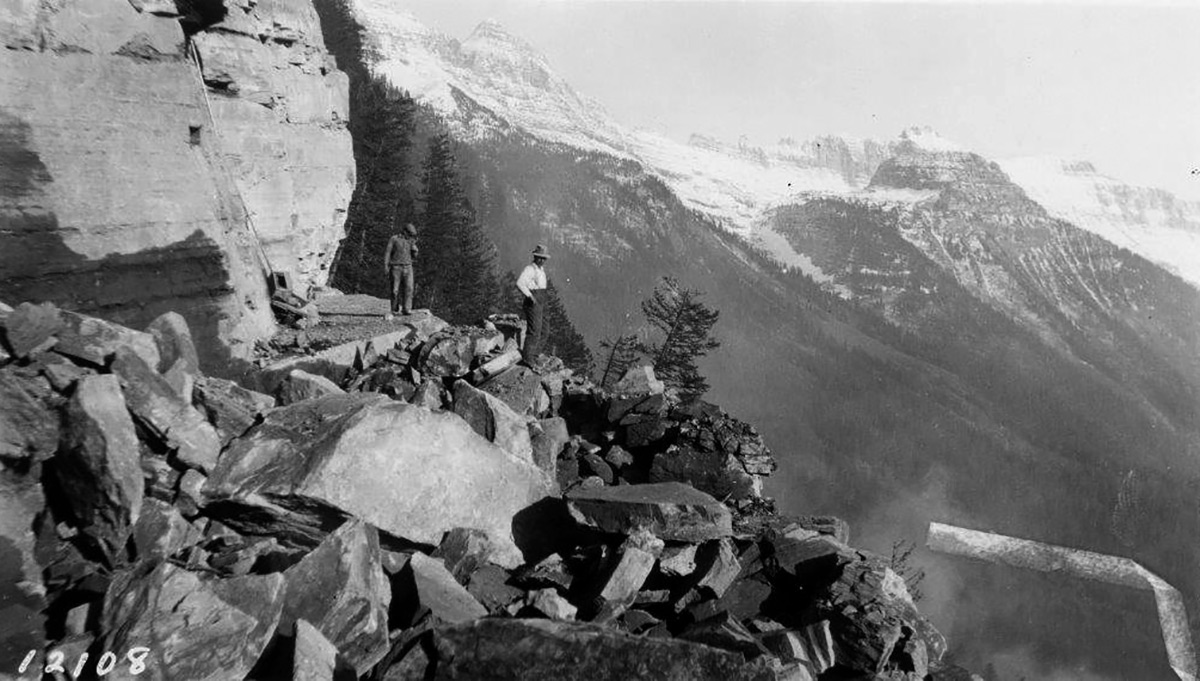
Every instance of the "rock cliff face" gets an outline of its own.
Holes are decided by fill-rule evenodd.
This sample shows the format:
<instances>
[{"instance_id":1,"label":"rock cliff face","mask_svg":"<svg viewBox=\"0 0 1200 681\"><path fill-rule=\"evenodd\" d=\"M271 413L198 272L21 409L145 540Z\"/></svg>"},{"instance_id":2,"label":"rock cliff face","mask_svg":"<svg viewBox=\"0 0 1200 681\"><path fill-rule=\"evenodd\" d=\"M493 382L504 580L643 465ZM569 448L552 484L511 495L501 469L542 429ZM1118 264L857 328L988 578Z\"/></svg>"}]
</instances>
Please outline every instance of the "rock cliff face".
<instances>
[{"instance_id":1,"label":"rock cliff face","mask_svg":"<svg viewBox=\"0 0 1200 681\"><path fill-rule=\"evenodd\" d=\"M190 320L206 363L247 354L251 342L272 332L264 274L268 266L293 272L298 286L321 282L339 236L354 176L351 143L345 128L346 80L325 62L320 31L308 4L268 2L224 8L219 2L198 3L205 16L182 16L171 2L2 0L0 8L0 220L0 297L45 300L141 326L168 309L178 310Z\"/></svg>"},{"instance_id":2,"label":"rock cliff face","mask_svg":"<svg viewBox=\"0 0 1200 681\"><path fill-rule=\"evenodd\" d=\"M208 92L219 152L231 172L273 269L294 273L296 287L302 291L311 285L324 285L338 243L355 179L351 140L348 130L348 79L335 65L325 48L317 14L310 2L229 0L225 18L194 36Z\"/></svg>"}]
</instances>

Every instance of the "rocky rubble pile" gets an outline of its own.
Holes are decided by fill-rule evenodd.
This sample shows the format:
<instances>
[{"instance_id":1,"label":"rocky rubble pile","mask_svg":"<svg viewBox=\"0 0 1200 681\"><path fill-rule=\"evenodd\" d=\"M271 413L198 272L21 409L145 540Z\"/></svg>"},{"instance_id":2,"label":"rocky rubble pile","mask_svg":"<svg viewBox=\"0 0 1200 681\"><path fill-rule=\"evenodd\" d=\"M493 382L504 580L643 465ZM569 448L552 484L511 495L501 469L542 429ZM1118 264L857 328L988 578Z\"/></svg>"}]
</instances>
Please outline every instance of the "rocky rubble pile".
<instances>
[{"instance_id":1,"label":"rocky rubble pile","mask_svg":"<svg viewBox=\"0 0 1200 681\"><path fill-rule=\"evenodd\" d=\"M753 428L704 403L682 404L645 366L632 370L610 393L553 364L536 372L517 365L516 341L501 328L412 326L358 348L350 368L327 363L328 375L291 367L269 396L200 372L188 328L176 314L163 315L143 333L41 304L0 309L0 547L16 572L0 584L0 616L6 624L0 669L60 679L89 678L204 679L543 679L949 679L962 672L940 664L946 642L918 613L902 580L880 559L847 546L845 526L831 519L786 519L759 492L775 463Z\"/></svg>"}]
</instances>

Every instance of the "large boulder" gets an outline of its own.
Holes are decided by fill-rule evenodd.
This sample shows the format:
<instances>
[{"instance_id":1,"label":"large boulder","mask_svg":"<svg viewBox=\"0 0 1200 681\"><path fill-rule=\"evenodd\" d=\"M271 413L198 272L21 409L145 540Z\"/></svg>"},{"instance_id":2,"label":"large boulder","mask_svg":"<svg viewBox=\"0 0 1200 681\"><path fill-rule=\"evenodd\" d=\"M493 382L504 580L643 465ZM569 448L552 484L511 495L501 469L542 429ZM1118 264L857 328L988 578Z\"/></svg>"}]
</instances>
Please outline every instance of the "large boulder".
<instances>
[{"instance_id":1,"label":"large boulder","mask_svg":"<svg viewBox=\"0 0 1200 681\"><path fill-rule=\"evenodd\" d=\"M54 469L64 494L63 499L78 523L80 531L111 565L120 554L140 513L144 489L138 442L133 423L125 406L119 381L114 375L90 375L80 380L67 408L67 427L61 451L55 460Z\"/></svg>"},{"instance_id":2,"label":"large boulder","mask_svg":"<svg viewBox=\"0 0 1200 681\"><path fill-rule=\"evenodd\" d=\"M49 349L57 343L57 335L64 325L59 311L52 303L36 304L25 302L7 314L4 320L4 336L8 350L17 358L23 358Z\"/></svg>"},{"instance_id":3,"label":"large boulder","mask_svg":"<svg viewBox=\"0 0 1200 681\"><path fill-rule=\"evenodd\" d=\"M676 639L635 636L598 625L555 620L490 618L459 625L433 629L432 640L438 662L431 669L417 670L422 676L398 676L397 679L553 679L557 681L627 681L635 679L662 681L774 681L775 675L764 665L748 663L738 654Z\"/></svg>"},{"instance_id":4,"label":"large boulder","mask_svg":"<svg viewBox=\"0 0 1200 681\"><path fill-rule=\"evenodd\" d=\"M507 452L515 459L522 462L533 463L533 449L528 426L525 418L512 410L509 406L500 400L460 379L454 383L453 394L454 412L463 418L475 431Z\"/></svg>"},{"instance_id":5,"label":"large boulder","mask_svg":"<svg viewBox=\"0 0 1200 681\"><path fill-rule=\"evenodd\" d=\"M465 587L458 582L442 561L417 552L412 555L406 570L401 573L400 581L408 588L404 594L405 605L402 609L414 619L418 619L427 611L440 622L459 623L487 616L488 612Z\"/></svg>"},{"instance_id":6,"label":"large boulder","mask_svg":"<svg viewBox=\"0 0 1200 681\"><path fill-rule=\"evenodd\" d=\"M131 352L156 371L161 359L158 347L152 335L96 318L67 311L60 311L63 327L57 333L58 342L53 346L53 350L76 361L103 368L122 348Z\"/></svg>"},{"instance_id":7,"label":"large boulder","mask_svg":"<svg viewBox=\"0 0 1200 681\"><path fill-rule=\"evenodd\" d=\"M353 394L325 397L274 410L263 423L232 443L204 487L208 513L222 517L229 525L254 533L276 535L287 544L313 545L347 516L357 515L388 534L435 546L444 533L455 527L478 528L488 533L498 551L494 559L511 565L521 562L511 531L513 515L549 492L548 483L534 465L519 462L485 439L455 414L434 412L377 395Z\"/></svg>"},{"instance_id":8,"label":"large boulder","mask_svg":"<svg viewBox=\"0 0 1200 681\"><path fill-rule=\"evenodd\" d=\"M129 411L164 446L174 451L178 460L186 466L207 473L214 467L221 450L220 439L216 431L192 405L186 401L138 354L122 346L115 353L112 369L119 377Z\"/></svg>"},{"instance_id":9,"label":"large boulder","mask_svg":"<svg viewBox=\"0 0 1200 681\"><path fill-rule=\"evenodd\" d=\"M221 681L244 678L262 653L276 628L283 603L285 579L279 574L222 579L190 572L172 563L160 563L153 567L143 564L118 574L105 595L100 630L105 633L101 649L115 651L144 651L144 670L135 675L131 667L122 667L123 677L154 681Z\"/></svg>"},{"instance_id":10,"label":"large boulder","mask_svg":"<svg viewBox=\"0 0 1200 681\"><path fill-rule=\"evenodd\" d=\"M481 385L481 389L502 401L518 414L536 417L543 415L550 408L550 398L543 386L541 376L525 366L513 366L488 380Z\"/></svg>"},{"instance_id":11,"label":"large boulder","mask_svg":"<svg viewBox=\"0 0 1200 681\"><path fill-rule=\"evenodd\" d=\"M329 536L315 549L284 573L287 585L280 627L286 631L300 620L308 621L341 652L345 659L361 676L387 653L388 645L388 609L391 599L390 588L382 567L378 535L375 529L359 520L351 520Z\"/></svg>"},{"instance_id":12,"label":"large boulder","mask_svg":"<svg viewBox=\"0 0 1200 681\"><path fill-rule=\"evenodd\" d=\"M229 380L212 377L201 377L196 383L193 395L194 404L208 419L216 429L223 447L236 437L240 436L253 426L264 413L277 405L274 397L246 389Z\"/></svg>"},{"instance_id":13,"label":"large boulder","mask_svg":"<svg viewBox=\"0 0 1200 681\"><path fill-rule=\"evenodd\" d=\"M0 368L0 459L24 464L30 459L40 461L50 458L57 448L59 439L59 418L44 400L40 399L23 378L17 375L11 367Z\"/></svg>"},{"instance_id":14,"label":"large boulder","mask_svg":"<svg viewBox=\"0 0 1200 681\"><path fill-rule=\"evenodd\" d=\"M578 488L567 494L568 511L578 524L612 533L629 534L639 527L645 528L659 538L670 541L700 542L732 535L732 514L725 505L708 495L682 483L670 482L586 489Z\"/></svg>"}]
</instances>

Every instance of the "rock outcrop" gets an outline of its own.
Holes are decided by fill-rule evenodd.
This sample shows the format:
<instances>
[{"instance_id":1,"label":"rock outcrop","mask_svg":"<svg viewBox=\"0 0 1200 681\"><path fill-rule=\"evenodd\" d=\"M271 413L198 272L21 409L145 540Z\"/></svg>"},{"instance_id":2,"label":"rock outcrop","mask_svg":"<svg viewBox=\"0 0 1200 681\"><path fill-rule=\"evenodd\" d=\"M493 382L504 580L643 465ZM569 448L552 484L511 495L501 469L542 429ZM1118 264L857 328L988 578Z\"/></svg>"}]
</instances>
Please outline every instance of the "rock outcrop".
<instances>
[{"instance_id":1,"label":"rock outcrop","mask_svg":"<svg viewBox=\"0 0 1200 681\"><path fill-rule=\"evenodd\" d=\"M128 653L129 678L172 679L266 678L291 670L295 679L561 678L566 679L935 679L945 672L946 641L917 610L903 580L883 559L847 546L841 523L782 518L755 484L775 463L753 429L709 404L683 403L645 367L634 368L612 394L550 362L540 372L513 367L496 374L476 371L506 354L505 344L483 329L453 328L431 335L409 332L365 344L350 367L326 364L328 393L290 393L291 404L275 407L268 396L197 373L189 405L167 383L186 351L189 330L176 319L155 326L164 362L140 357L141 334L111 325L107 334L73 335L52 306L0 315L0 411L8 428L0 461L0 549L22 567L0 583L7 633L0 649L80 656L95 646ZM529 384L559 398L514 410L487 387ZM449 362L425 346L458 348L458 339L485 339ZM704 454L688 466L655 466L685 450ZM418 385L440 397L430 404L413 389ZM697 487L734 491L721 500ZM653 422L650 436L632 427Z\"/></svg>"},{"instance_id":2,"label":"rock outcrop","mask_svg":"<svg viewBox=\"0 0 1200 681\"><path fill-rule=\"evenodd\" d=\"M284 1L180 3L195 14L180 16L174 3L3 0L0 4L0 227L0 298L45 301L140 327L167 310L179 311L189 321L210 372L230 356L247 357L254 341L272 333L265 269L291 271L296 287L322 283L338 239L355 177L350 138L346 129L347 79L331 65L311 3Z\"/></svg>"}]
</instances>

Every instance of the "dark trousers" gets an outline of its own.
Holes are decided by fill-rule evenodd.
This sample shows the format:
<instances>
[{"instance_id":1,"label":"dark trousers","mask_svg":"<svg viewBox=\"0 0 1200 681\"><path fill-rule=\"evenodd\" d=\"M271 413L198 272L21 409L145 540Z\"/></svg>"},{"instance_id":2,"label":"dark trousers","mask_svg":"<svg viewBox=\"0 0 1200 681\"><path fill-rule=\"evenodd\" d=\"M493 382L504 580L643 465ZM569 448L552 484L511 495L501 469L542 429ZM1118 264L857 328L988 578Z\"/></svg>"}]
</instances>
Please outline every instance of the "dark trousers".
<instances>
[{"instance_id":1,"label":"dark trousers","mask_svg":"<svg viewBox=\"0 0 1200 681\"><path fill-rule=\"evenodd\" d=\"M533 299L526 298L523 307L524 316L527 326L525 340L522 355L526 363L534 361L542 351L542 347L545 341L546 333L544 321L544 312L546 296L544 290L533 290Z\"/></svg>"},{"instance_id":2,"label":"dark trousers","mask_svg":"<svg viewBox=\"0 0 1200 681\"><path fill-rule=\"evenodd\" d=\"M391 290L391 300L390 309L392 313L411 314L414 284L413 265L393 265L389 267Z\"/></svg>"}]
</instances>

